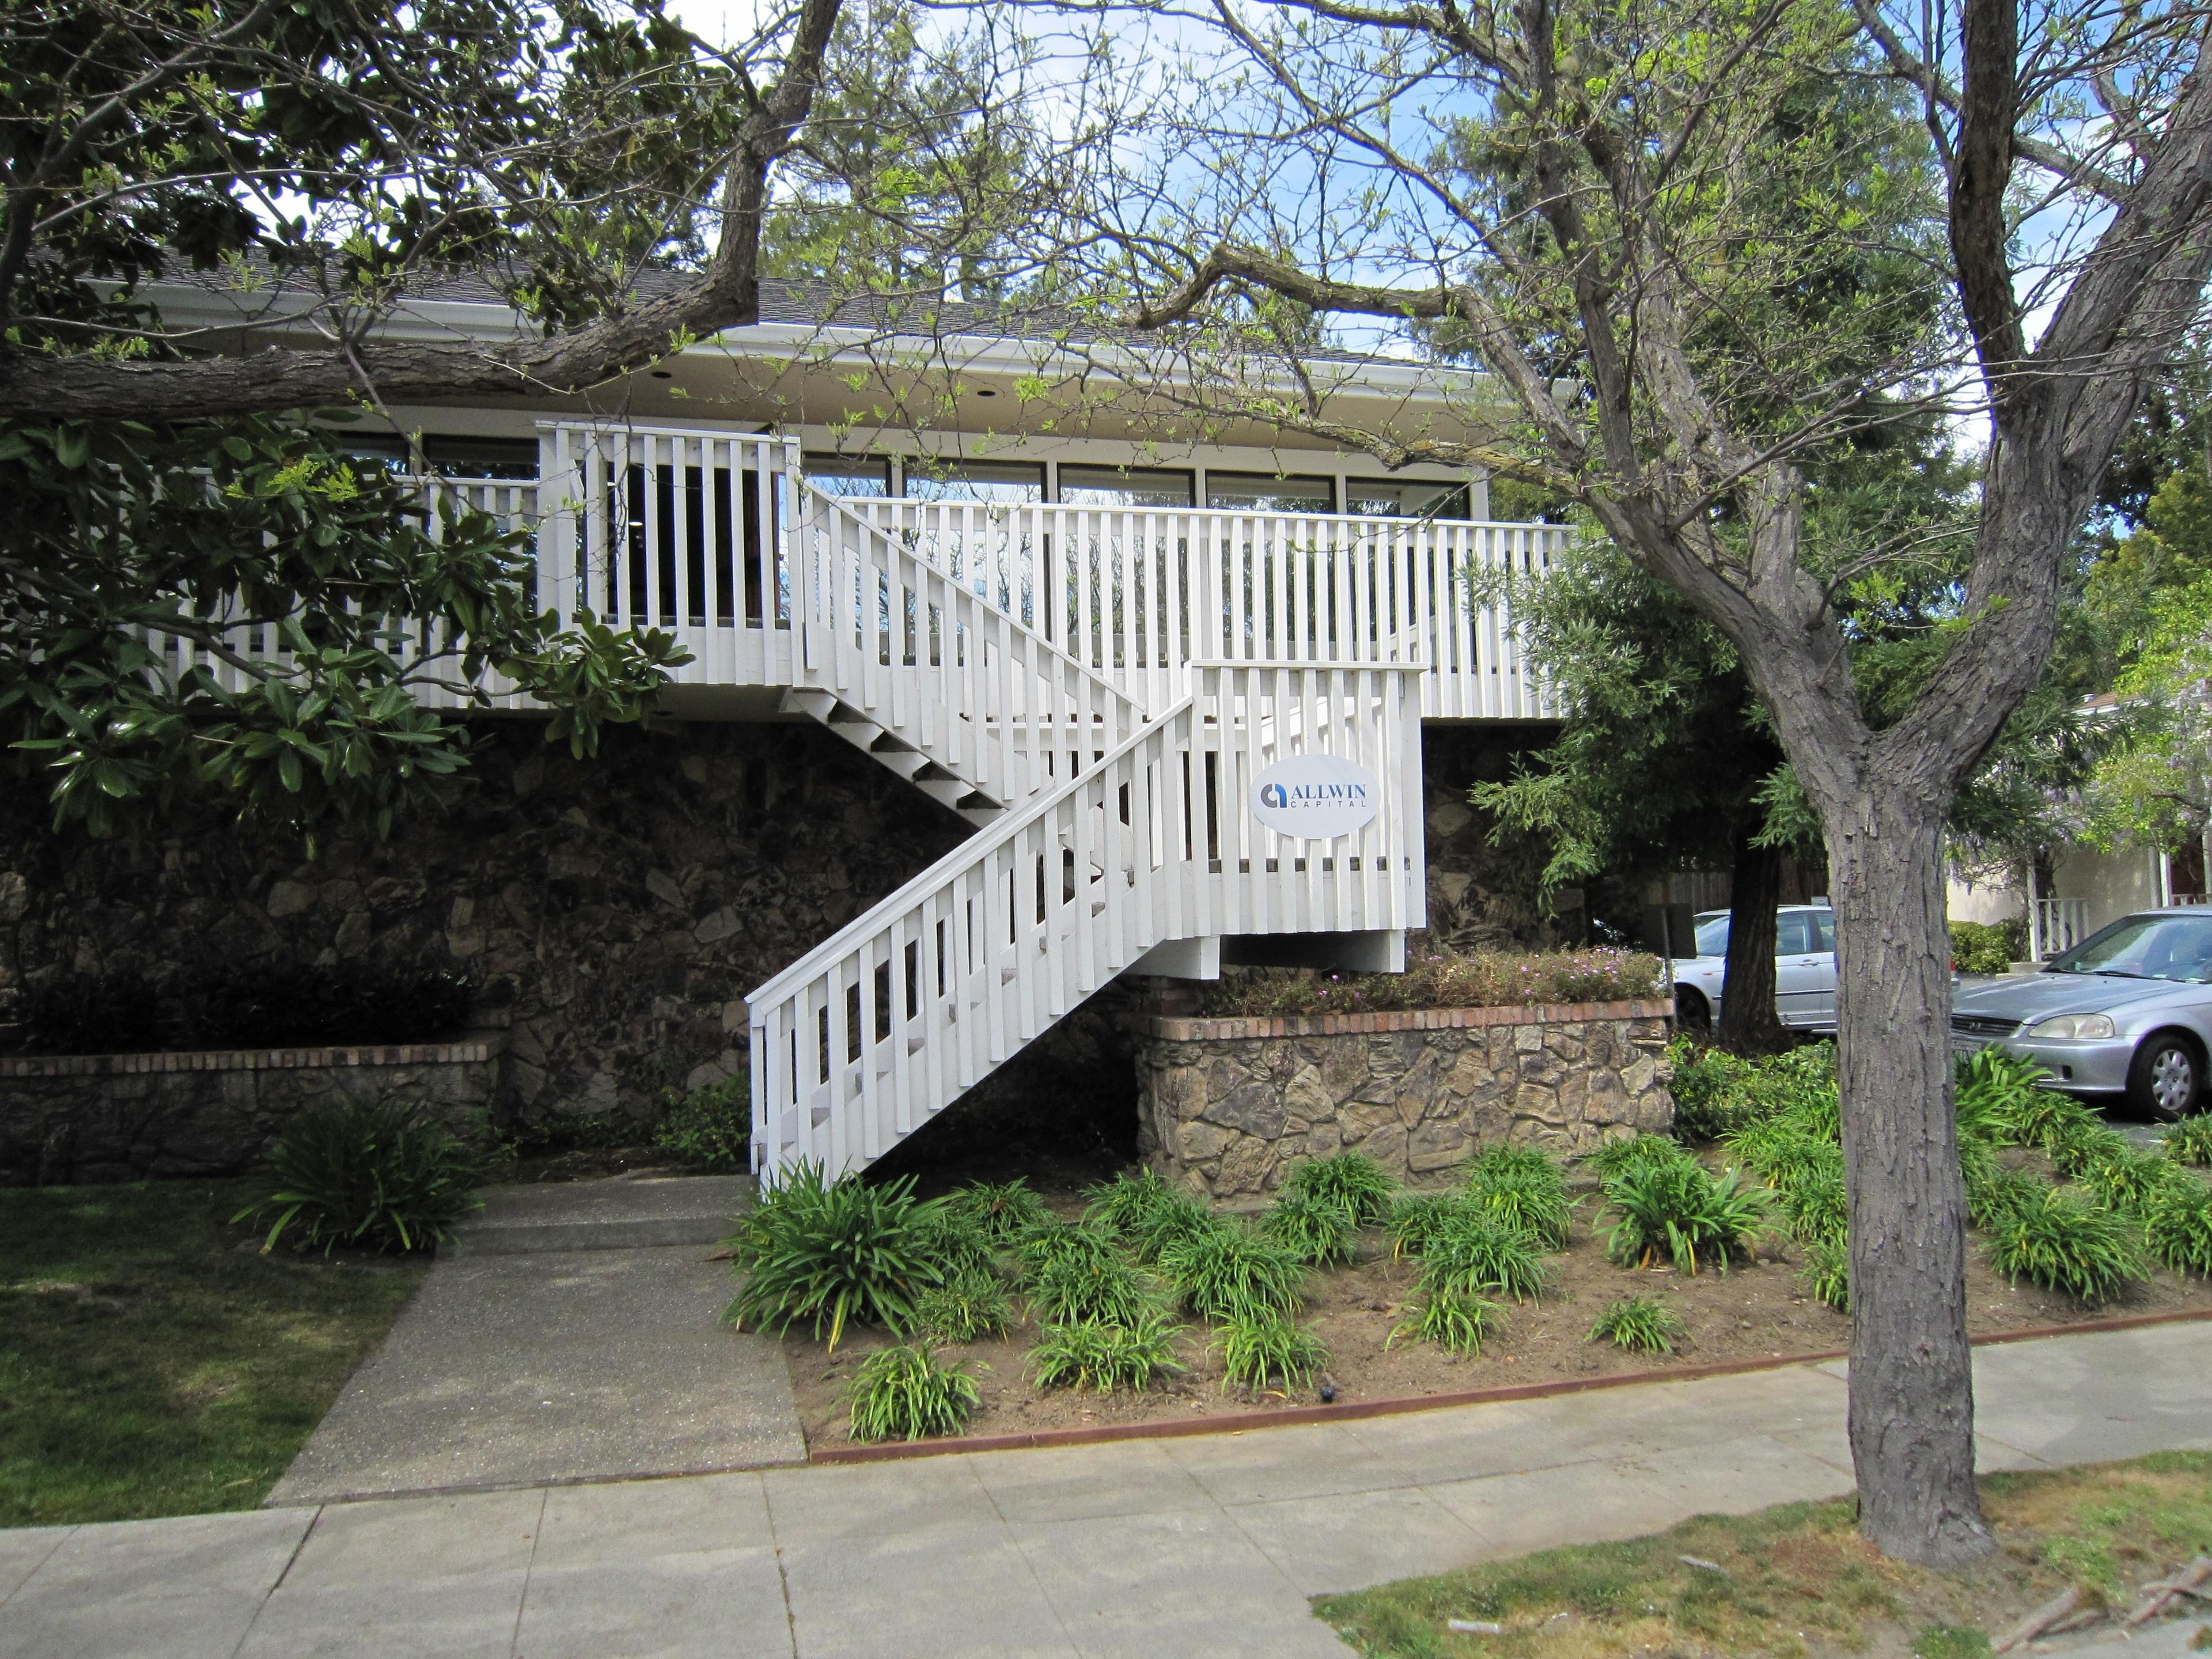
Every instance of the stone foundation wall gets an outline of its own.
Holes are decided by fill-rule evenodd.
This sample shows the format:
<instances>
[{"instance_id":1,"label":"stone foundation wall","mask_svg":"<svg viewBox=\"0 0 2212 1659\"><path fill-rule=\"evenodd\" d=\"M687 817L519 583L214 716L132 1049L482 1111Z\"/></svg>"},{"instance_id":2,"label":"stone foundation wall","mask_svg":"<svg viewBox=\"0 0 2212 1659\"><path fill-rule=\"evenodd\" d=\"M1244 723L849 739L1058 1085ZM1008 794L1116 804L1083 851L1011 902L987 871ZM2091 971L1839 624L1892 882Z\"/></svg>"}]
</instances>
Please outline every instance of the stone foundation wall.
<instances>
[{"instance_id":1,"label":"stone foundation wall","mask_svg":"<svg viewBox=\"0 0 2212 1659\"><path fill-rule=\"evenodd\" d=\"M1431 1010L1279 1018L1155 1018L1139 1049L1140 1134L1146 1160L1176 1182L1218 1200L1268 1193L1291 1162L1355 1146L1410 1186L1440 1185L1480 1146L1501 1141L1536 1146L1558 1157L1577 1158L1616 1138L1668 1129L1674 1117L1665 1050L1671 1005L1657 1000L1527 1007Z\"/></svg>"},{"instance_id":2,"label":"stone foundation wall","mask_svg":"<svg viewBox=\"0 0 2212 1659\"><path fill-rule=\"evenodd\" d=\"M499 1082L498 1045L485 1041L427 1045L52 1057L0 1057L0 1184L52 1183L230 1174L243 1170L292 1116L304 1108L336 1098L379 1103L396 1099L424 1105L459 1130L494 1109Z\"/></svg>"}]
</instances>

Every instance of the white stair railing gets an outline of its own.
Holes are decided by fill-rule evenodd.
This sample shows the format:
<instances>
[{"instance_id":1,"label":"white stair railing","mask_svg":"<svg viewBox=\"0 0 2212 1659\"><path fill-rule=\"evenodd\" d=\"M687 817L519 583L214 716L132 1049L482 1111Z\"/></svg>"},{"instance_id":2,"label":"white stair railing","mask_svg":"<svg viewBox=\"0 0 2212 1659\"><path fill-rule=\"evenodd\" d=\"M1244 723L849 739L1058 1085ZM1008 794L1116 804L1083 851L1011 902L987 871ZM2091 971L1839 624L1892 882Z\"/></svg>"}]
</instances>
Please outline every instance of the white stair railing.
<instances>
[{"instance_id":1,"label":"white stair railing","mask_svg":"<svg viewBox=\"0 0 2212 1659\"><path fill-rule=\"evenodd\" d=\"M1190 695L1069 781L993 824L764 984L749 997L756 1168L771 1182L801 1162L822 1163L833 1176L866 1166L1158 944L1206 935L1398 930L1424 925L1425 897L1416 665L1192 664ZM1249 808L1255 778L1277 758L1312 751L1337 755L1376 774L1382 794L1377 815L1359 830L1323 844L1290 841L1261 826Z\"/></svg>"}]
</instances>

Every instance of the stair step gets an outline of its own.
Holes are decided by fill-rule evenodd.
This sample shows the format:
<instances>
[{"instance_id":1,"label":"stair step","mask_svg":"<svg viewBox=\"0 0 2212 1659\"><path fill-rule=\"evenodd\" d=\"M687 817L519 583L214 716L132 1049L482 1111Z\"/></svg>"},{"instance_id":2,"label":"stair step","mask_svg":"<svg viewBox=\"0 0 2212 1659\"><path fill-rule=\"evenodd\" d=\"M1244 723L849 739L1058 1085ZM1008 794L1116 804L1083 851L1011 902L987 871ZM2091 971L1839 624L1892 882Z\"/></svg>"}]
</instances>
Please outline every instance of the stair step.
<instances>
[{"instance_id":1,"label":"stair step","mask_svg":"<svg viewBox=\"0 0 2212 1659\"><path fill-rule=\"evenodd\" d=\"M750 1176L643 1177L494 1187L483 1193L483 1210L456 1225L450 1249L453 1254L476 1255L712 1244L730 1235L733 1217L750 1204L755 1185Z\"/></svg>"}]
</instances>

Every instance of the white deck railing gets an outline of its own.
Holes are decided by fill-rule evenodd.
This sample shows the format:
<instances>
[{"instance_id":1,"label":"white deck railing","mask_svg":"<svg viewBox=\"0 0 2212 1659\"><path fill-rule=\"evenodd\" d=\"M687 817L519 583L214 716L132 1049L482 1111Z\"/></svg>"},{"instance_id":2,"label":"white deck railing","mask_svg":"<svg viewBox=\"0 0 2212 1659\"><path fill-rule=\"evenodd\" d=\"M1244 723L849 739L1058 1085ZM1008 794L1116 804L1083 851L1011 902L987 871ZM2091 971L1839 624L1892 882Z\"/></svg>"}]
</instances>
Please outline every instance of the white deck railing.
<instances>
[{"instance_id":1,"label":"white deck railing","mask_svg":"<svg viewBox=\"0 0 2212 1659\"><path fill-rule=\"evenodd\" d=\"M1072 780L985 830L749 995L756 1168L771 1181L804 1160L840 1174L870 1163L1154 946L1169 940L1223 934L1360 932L1425 925L1425 866L1415 665L1192 664L1187 696ZM1377 816L1359 831L1320 845L1286 840L1261 827L1246 806L1256 773L1285 755L1334 753L1377 774L1383 798Z\"/></svg>"}]
</instances>

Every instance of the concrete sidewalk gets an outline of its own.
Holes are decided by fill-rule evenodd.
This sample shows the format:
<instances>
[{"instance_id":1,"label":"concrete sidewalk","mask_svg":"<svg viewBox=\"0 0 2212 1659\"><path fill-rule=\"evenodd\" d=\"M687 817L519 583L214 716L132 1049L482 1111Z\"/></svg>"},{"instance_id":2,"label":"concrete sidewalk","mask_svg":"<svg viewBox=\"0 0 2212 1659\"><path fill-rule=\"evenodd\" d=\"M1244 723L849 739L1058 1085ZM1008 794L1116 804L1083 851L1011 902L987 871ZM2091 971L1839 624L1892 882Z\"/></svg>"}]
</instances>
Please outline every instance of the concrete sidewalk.
<instances>
[{"instance_id":1,"label":"concrete sidewalk","mask_svg":"<svg viewBox=\"0 0 2212 1659\"><path fill-rule=\"evenodd\" d=\"M1184 1439L334 1505L168 1521L0 1533L0 1656L1341 1656L1346 1650L1310 1613L1307 1597L1569 1541L1635 1535L1703 1511L1742 1511L1849 1490L1840 1366L1825 1365L1352 1422ZM2212 1448L2212 1329L2195 1322L1985 1348L1977 1357L1984 1462L1994 1468L2106 1460L2167 1448Z\"/></svg>"}]
</instances>

